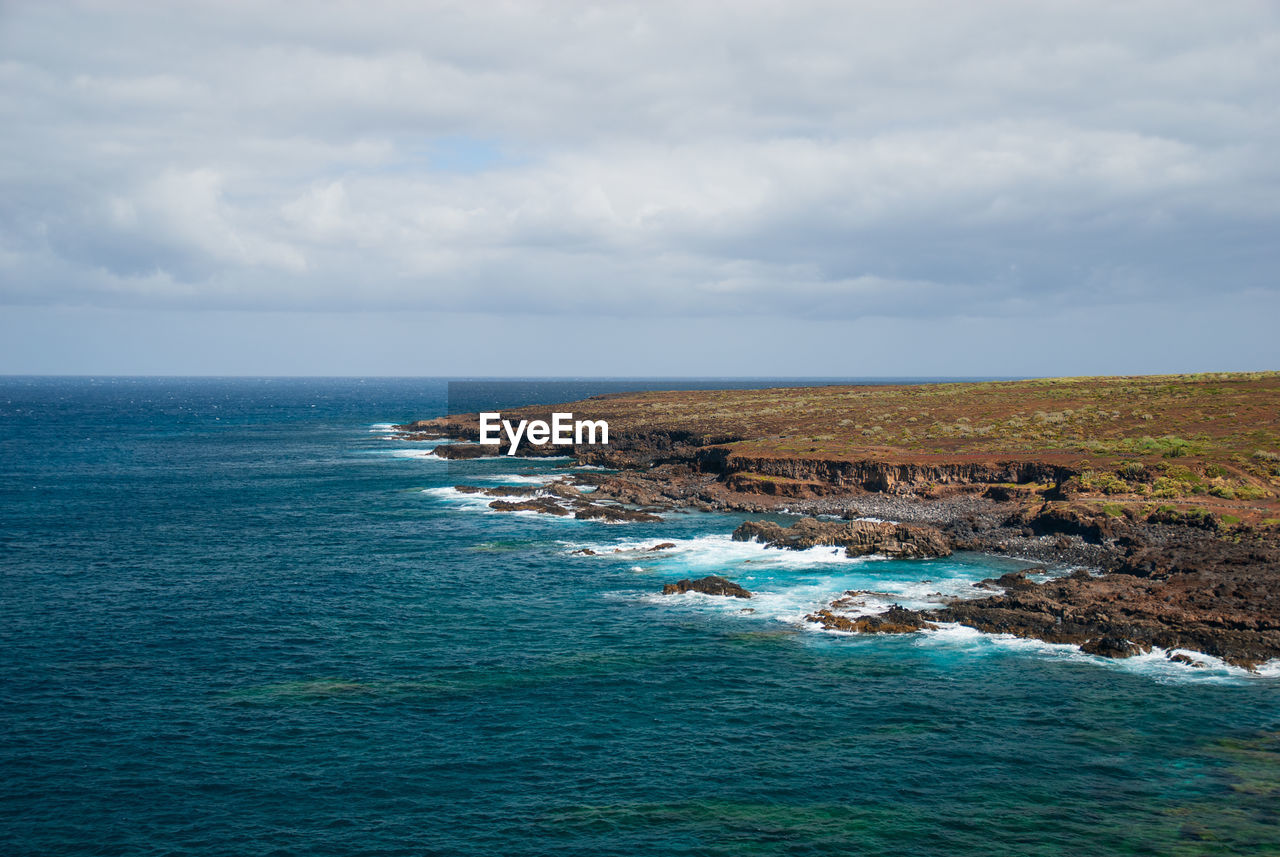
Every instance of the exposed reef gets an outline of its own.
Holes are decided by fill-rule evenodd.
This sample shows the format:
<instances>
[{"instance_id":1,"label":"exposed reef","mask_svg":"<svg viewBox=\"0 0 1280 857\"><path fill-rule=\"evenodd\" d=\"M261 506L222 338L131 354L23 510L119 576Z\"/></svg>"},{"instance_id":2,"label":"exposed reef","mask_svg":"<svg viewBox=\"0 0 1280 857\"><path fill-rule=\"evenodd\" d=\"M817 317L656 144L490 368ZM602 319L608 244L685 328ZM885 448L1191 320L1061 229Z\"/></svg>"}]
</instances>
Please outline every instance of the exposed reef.
<instances>
[{"instance_id":1,"label":"exposed reef","mask_svg":"<svg viewBox=\"0 0 1280 857\"><path fill-rule=\"evenodd\" d=\"M928 621L926 614L904 608L895 604L882 613L853 617L837 613L828 608L806 616L806 620L820 625L826 630L832 630L855 633L909 633L926 629L936 629L936 625Z\"/></svg>"},{"instance_id":2,"label":"exposed reef","mask_svg":"<svg viewBox=\"0 0 1280 857\"><path fill-rule=\"evenodd\" d=\"M675 583L664 584L663 595L683 594L689 592L696 592L709 595L732 597L744 599L748 599L752 597L751 593L741 586L721 576L711 575L696 580L682 579Z\"/></svg>"},{"instance_id":3,"label":"exposed reef","mask_svg":"<svg viewBox=\"0 0 1280 857\"><path fill-rule=\"evenodd\" d=\"M623 506L590 501L575 487L563 482L555 482L541 486L520 485L485 487L466 485L454 485L454 490L464 494L476 494L497 498L513 497L518 499L495 499L488 504L490 509L503 512L529 511L561 517L571 516L585 520L603 520L609 522L656 522L662 520L661 516L650 511L627 508Z\"/></svg>"},{"instance_id":4,"label":"exposed reef","mask_svg":"<svg viewBox=\"0 0 1280 857\"><path fill-rule=\"evenodd\" d=\"M1113 657L1126 657L1156 648L1200 651L1240 666L1251 667L1280 656L1280 607L1270 583L1262 580L1249 566L1236 566L1227 562L1158 576L1115 573L1095 576L1080 572L1039 584L1007 576L992 582L1005 590L1000 594L974 600L958 600L931 615L938 621L958 622L984 631L1079 645L1086 652Z\"/></svg>"},{"instance_id":5,"label":"exposed reef","mask_svg":"<svg viewBox=\"0 0 1280 857\"><path fill-rule=\"evenodd\" d=\"M858 520L835 522L808 518L787 527L768 521L746 521L734 530L732 538L737 541L758 541L771 546L800 549L826 545L844 548L847 556L854 557L876 554L896 558L940 557L950 555L952 551L943 534L932 526Z\"/></svg>"}]
</instances>

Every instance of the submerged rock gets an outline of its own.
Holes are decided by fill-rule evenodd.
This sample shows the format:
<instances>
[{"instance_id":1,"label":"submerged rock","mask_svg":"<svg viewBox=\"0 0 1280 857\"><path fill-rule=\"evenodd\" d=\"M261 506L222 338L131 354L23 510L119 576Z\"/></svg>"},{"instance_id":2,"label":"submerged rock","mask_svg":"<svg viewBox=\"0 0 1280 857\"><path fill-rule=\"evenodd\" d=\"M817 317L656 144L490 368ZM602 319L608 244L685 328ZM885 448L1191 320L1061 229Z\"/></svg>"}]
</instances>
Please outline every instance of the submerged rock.
<instances>
[{"instance_id":1,"label":"submerged rock","mask_svg":"<svg viewBox=\"0 0 1280 857\"><path fill-rule=\"evenodd\" d=\"M664 585L662 594L667 595L695 592L711 595L741 598L752 598L751 593L741 586L721 576L713 575L694 580L682 579L675 583L669 583Z\"/></svg>"}]
</instances>

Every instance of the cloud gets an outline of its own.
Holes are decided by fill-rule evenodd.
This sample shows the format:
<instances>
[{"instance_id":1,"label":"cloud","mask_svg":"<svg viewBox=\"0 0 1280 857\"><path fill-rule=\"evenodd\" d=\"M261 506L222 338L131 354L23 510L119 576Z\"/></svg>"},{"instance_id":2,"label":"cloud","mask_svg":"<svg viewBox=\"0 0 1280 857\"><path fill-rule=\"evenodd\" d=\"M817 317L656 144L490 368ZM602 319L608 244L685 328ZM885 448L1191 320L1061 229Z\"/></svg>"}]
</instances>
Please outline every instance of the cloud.
<instances>
[{"instance_id":1,"label":"cloud","mask_svg":"<svg viewBox=\"0 0 1280 857\"><path fill-rule=\"evenodd\" d=\"M1033 5L912 3L378 4L204 4L9 5L0 15L0 120L10 130L0 142L0 300L13 304L292 310L422 310L634 316L768 315L798 318L1029 316L1046 310L1275 292L1280 208L1280 132L1272 105L1280 62L1280 27L1274 5L1074 2Z\"/></svg>"}]
</instances>

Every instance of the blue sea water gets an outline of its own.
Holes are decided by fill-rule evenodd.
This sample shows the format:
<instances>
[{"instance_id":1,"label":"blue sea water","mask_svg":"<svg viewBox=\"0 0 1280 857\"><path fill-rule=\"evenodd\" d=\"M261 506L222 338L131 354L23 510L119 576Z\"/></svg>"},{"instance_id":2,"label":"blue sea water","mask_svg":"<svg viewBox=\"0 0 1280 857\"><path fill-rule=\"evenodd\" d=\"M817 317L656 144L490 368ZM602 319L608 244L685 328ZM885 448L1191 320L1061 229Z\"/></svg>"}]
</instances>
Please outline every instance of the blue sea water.
<instances>
[{"instance_id":1,"label":"blue sea water","mask_svg":"<svg viewBox=\"0 0 1280 857\"><path fill-rule=\"evenodd\" d=\"M959 629L888 638L826 634L796 620L844 589L871 589L908 604L1018 565L977 555L910 563L777 551L726 539L742 516L668 513L661 523L621 525L492 512L450 485L546 478L564 462L497 459L446 463L387 435L383 424L444 413L448 388L434 380L0 378L0 854L457 855L1176 855L1280 853L1280 679L1223 668L1192 670L1155 656L1111 663L1062 647L998 639ZM667 581L716 571L758 592L751 601L656 594ZM469 385L478 408L547 398L547 386ZM564 381L563 401L641 382ZM676 542L673 551L647 553L657 541Z\"/></svg>"}]
</instances>

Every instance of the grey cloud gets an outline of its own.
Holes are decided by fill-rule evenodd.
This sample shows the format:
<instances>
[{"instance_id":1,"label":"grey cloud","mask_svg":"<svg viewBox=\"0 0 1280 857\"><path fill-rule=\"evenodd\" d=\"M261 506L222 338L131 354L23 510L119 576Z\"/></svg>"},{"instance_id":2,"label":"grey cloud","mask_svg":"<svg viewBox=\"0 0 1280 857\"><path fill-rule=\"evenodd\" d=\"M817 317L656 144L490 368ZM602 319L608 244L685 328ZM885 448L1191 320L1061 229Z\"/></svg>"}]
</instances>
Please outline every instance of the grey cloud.
<instances>
[{"instance_id":1,"label":"grey cloud","mask_svg":"<svg viewBox=\"0 0 1280 857\"><path fill-rule=\"evenodd\" d=\"M1271 4L1151 3L822 4L818 3L472 4L274 5L180 4L9 5L0 15L0 119L10 131L0 142L0 299L13 304L256 309L403 309L703 317L724 314L833 318L1031 315L1055 308L1275 292L1280 208L1279 22ZM483 149L465 170L433 151Z\"/></svg>"}]
</instances>

